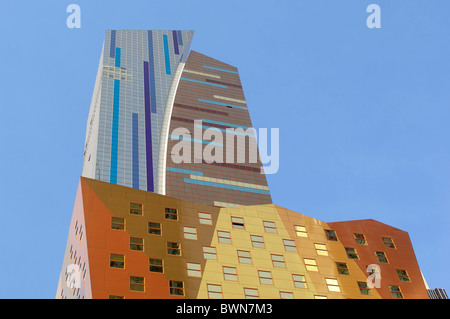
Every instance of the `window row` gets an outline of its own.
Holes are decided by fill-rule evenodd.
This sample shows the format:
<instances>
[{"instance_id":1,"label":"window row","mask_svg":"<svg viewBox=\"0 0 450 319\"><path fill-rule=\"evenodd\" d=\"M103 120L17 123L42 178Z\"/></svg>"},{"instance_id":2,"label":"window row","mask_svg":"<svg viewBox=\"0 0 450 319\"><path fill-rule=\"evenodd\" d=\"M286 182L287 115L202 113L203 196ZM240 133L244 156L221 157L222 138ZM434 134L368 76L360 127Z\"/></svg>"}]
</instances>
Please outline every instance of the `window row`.
<instances>
[{"instance_id":1,"label":"window row","mask_svg":"<svg viewBox=\"0 0 450 319\"><path fill-rule=\"evenodd\" d=\"M360 245L368 245L368 243L366 239L364 234L357 233L353 233L353 237L354 237L356 243ZM383 244L386 248L390 248L395 249L396 247L392 238L390 237L381 237L381 240ZM337 235L335 231L334 230L324 229L327 240L334 241L338 241ZM308 237L306 236L308 235L304 236L302 237ZM298 227L300 226L296 226L294 227ZM299 237L298 233L297 234Z\"/></svg>"}]
</instances>

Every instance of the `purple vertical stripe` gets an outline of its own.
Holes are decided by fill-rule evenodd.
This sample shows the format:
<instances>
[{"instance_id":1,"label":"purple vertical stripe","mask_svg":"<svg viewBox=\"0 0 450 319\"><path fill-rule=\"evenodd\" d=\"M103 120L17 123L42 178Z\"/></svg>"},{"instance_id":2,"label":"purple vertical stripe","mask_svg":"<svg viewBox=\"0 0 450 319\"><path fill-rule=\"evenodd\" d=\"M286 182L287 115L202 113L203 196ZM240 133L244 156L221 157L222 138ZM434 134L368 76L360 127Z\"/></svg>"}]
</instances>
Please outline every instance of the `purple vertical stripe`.
<instances>
[{"instance_id":1,"label":"purple vertical stripe","mask_svg":"<svg viewBox=\"0 0 450 319\"><path fill-rule=\"evenodd\" d=\"M149 63L146 61L144 61L144 89L145 111L145 128L146 150L146 155L147 177L147 191L153 192L154 190L153 161L152 148L152 142L151 119L150 94L149 71Z\"/></svg>"},{"instance_id":2,"label":"purple vertical stripe","mask_svg":"<svg viewBox=\"0 0 450 319\"><path fill-rule=\"evenodd\" d=\"M116 34L116 30L111 30L111 34L110 47L110 56L111 58L115 58L115 50Z\"/></svg>"},{"instance_id":3,"label":"purple vertical stripe","mask_svg":"<svg viewBox=\"0 0 450 319\"><path fill-rule=\"evenodd\" d=\"M172 33L173 37L174 51L176 55L179 55L179 49L178 36L177 31L173 30Z\"/></svg>"}]
</instances>

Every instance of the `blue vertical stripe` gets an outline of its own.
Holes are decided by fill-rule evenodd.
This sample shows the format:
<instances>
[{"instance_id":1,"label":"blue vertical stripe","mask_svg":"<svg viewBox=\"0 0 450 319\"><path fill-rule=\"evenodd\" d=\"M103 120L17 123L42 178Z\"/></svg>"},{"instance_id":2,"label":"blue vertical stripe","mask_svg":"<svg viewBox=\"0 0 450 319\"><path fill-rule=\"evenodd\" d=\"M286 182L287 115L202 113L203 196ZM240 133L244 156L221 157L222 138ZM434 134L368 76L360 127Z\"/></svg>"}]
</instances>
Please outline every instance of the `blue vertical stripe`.
<instances>
[{"instance_id":1,"label":"blue vertical stripe","mask_svg":"<svg viewBox=\"0 0 450 319\"><path fill-rule=\"evenodd\" d=\"M119 119L119 108L120 86L120 80L114 80L114 86L113 109L112 133L111 146L111 156L110 179L110 183L117 184L117 175L118 153L118 141Z\"/></svg>"},{"instance_id":2,"label":"blue vertical stripe","mask_svg":"<svg viewBox=\"0 0 450 319\"><path fill-rule=\"evenodd\" d=\"M132 182L133 188L138 189L139 189L139 144L138 140L139 134L138 136L139 131L138 122L138 114L133 112L132 117Z\"/></svg>"},{"instance_id":3,"label":"blue vertical stripe","mask_svg":"<svg viewBox=\"0 0 450 319\"><path fill-rule=\"evenodd\" d=\"M120 67L121 65L121 48L116 48L115 61L115 67Z\"/></svg>"},{"instance_id":4,"label":"blue vertical stripe","mask_svg":"<svg viewBox=\"0 0 450 319\"><path fill-rule=\"evenodd\" d=\"M147 181L147 191L154 192L154 179L153 166L152 137L151 116L150 101L149 67L149 63L146 61L144 61L144 95L145 117L145 123L146 157Z\"/></svg>"},{"instance_id":5,"label":"blue vertical stripe","mask_svg":"<svg viewBox=\"0 0 450 319\"><path fill-rule=\"evenodd\" d=\"M115 48L116 34L116 30L112 30L111 32L110 49L110 56L111 58L115 58Z\"/></svg>"},{"instance_id":6,"label":"blue vertical stripe","mask_svg":"<svg viewBox=\"0 0 450 319\"><path fill-rule=\"evenodd\" d=\"M183 46L183 42L181 30L178 30L177 33L178 44L181 46Z\"/></svg>"},{"instance_id":7,"label":"blue vertical stripe","mask_svg":"<svg viewBox=\"0 0 450 319\"><path fill-rule=\"evenodd\" d=\"M153 46L153 42L152 31L148 31L148 50L149 60L148 64L149 72L150 97L150 108L152 113L156 113L157 112L156 103L156 97L155 78L154 61Z\"/></svg>"},{"instance_id":8,"label":"blue vertical stripe","mask_svg":"<svg viewBox=\"0 0 450 319\"><path fill-rule=\"evenodd\" d=\"M164 48L165 62L166 74L170 75L171 73L170 61L169 50L168 39L167 35L163 35Z\"/></svg>"}]
</instances>

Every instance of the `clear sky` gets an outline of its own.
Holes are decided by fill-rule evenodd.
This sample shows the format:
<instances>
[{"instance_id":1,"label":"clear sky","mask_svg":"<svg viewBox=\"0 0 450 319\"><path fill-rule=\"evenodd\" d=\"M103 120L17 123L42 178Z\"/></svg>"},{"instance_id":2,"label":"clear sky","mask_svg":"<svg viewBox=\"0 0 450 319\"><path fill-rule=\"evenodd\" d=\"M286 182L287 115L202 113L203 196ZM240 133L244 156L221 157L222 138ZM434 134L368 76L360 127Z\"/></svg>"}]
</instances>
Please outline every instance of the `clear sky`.
<instances>
[{"instance_id":1,"label":"clear sky","mask_svg":"<svg viewBox=\"0 0 450 319\"><path fill-rule=\"evenodd\" d=\"M44 1L0 0L0 58L2 75L0 80L0 213L2 226L0 232L0 298L55 298L76 191L82 168L86 123L104 36L106 29L182 29L195 30L192 49L238 67L254 127L280 128L280 168L277 174L267 176L273 199L276 204L327 222L371 218L409 232L419 264L430 287L450 289L447 265L450 261L449 252L450 170L450 61L450 0L337 0L217 1L209 0L133 1L51 0ZM81 7L81 29L68 29L66 7L73 2ZM366 7L373 2L381 7L381 29L368 29Z\"/></svg>"}]
</instances>

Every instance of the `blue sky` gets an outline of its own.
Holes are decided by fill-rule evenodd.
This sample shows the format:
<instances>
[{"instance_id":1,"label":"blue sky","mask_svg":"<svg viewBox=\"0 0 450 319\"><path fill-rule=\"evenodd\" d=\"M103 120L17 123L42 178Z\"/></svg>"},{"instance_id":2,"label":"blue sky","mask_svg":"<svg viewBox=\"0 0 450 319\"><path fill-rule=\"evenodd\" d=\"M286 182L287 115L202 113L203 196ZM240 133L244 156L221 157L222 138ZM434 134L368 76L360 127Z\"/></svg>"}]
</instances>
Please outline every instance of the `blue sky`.
<instances>
[{"instance_id":1,"label":"blue sky","mask_svg":"<svg viewBox=\"0 0 450 319\"><path fill-rule=\"evenodd\" d=\"M192 49L238 67L255 128L280 128L280 168L277 174L267 176L273 199L276 204L327 222L371 218L409 232L419 264L430 287L450 289L446 266L450 261L448 236L450 201L450 106L450 39L449 0L403 0L399 1L371 0L213 1L209 0L173 1L18 1L1 0L0 5L0 58L3 74L0 78L0 150L0 212L3 226L0 232L0 298L54 298L63 257L76 190L81 172L87 118L105 29L195 29ZM81 29L70 29L66 27L67 7L71 2L81 6ZM371 2L381 6L381 29L368 29L366 8Z\"/></svg>"}]
</instances>

